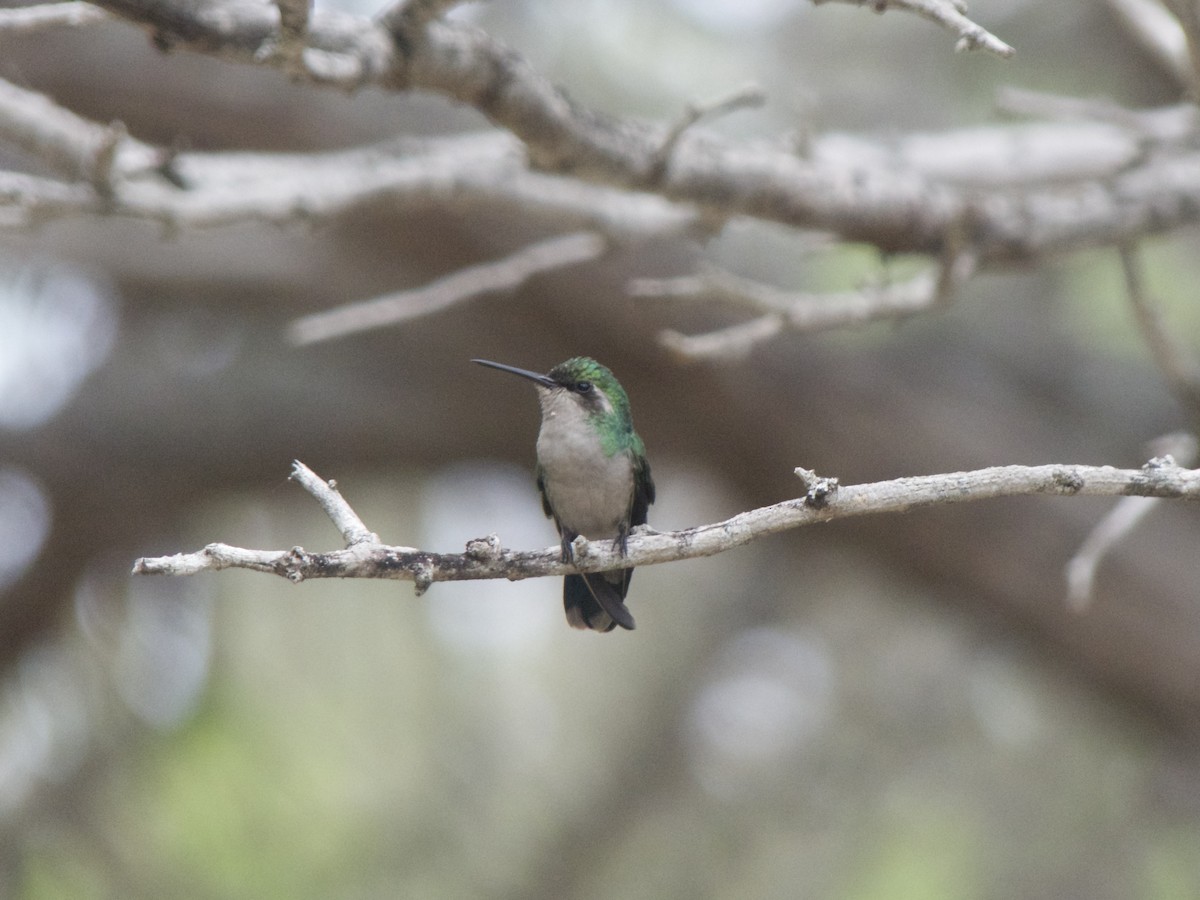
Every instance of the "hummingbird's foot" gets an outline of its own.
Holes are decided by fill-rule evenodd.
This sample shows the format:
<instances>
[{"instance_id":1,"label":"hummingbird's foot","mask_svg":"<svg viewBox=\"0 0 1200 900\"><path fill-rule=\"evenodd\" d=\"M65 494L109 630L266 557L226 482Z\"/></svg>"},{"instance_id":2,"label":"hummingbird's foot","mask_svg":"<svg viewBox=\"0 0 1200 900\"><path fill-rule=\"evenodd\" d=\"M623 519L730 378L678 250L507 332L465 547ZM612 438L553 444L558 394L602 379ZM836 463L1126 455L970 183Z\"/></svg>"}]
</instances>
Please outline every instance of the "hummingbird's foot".
<instances>
[{"instance_id":1,"label":"hummingbird's foot","mask_svg":"<svg viewBox=\"0 0 1200 900\"><path fill-rule=\"evenodd\" d=\"M619 531L617 536L613 541L612 548L616 551L624 558L627 554L627 541L629 530L628 526L622 526Z\"/></svg>"},{"instance_id":2,"label":"hummingbird's foot","mask_svg":"<svg viewBox=\"0 0 1200 900\"><path fill-rule=\"evenodd\" d=\"M565 563L574 563L574 552L573 541L576 535L571 535L566 532L562 532L561 537L561 561Z\"/></svg>"}]
</instances>

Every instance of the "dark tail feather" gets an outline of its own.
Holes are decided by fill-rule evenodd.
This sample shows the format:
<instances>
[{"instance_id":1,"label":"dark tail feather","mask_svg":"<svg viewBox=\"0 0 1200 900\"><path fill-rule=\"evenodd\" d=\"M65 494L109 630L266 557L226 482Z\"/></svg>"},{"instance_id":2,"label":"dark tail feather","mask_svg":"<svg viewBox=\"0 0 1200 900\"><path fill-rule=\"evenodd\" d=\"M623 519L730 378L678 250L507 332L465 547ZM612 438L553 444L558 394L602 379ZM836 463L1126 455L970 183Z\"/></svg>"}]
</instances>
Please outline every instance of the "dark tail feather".
<instances>
[{"instance_id":1,"label":"dark tail feather","mask_svg":"<svg viewBox=\"0 0 1200 900\"><path fill-rule=\"evenodd\" d=\"M564 581L564 605L568 622L572 627L607 632L618 625L627 630L635 629L634 619L622 600L628 587L630 570L608 573L566 575Z\"/></svg>"}]
</instances>

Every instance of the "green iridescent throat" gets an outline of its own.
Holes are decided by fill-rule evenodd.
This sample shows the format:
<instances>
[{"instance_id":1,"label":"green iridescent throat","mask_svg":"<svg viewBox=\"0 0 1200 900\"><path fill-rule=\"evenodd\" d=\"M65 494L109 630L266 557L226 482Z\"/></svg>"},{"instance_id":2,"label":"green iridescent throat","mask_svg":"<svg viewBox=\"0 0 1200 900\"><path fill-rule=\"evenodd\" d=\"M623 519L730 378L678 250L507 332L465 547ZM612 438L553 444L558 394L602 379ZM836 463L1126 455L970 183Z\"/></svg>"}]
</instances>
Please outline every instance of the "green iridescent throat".
<instances>
[{"instance_id":1,"label":"green iridescent throat","mask_svg":"<svg viewBox=\"0 0 1200 900\"><path fill-rule=\"evenodd\" d=\"M644 454L644 444L633 429L631 412L628 396L613 374L607 367L588 357L575 357L557 365L548 374L550 378L564 385L574 385L584 381L589 382L607 397L612 408L611 414L599 409L591 416L596 426L604 453L610 457L619 452L630 452L636 455Z\"/></svg>"}]
</instances>

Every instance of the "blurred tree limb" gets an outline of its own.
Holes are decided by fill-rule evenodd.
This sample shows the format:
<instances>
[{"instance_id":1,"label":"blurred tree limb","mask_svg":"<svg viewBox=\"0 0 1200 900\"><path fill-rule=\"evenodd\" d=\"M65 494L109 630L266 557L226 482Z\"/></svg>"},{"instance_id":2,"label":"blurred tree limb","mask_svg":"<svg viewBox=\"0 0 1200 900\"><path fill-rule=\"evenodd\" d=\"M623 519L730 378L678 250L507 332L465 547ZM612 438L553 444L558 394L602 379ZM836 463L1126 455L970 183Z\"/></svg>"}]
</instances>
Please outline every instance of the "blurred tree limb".
<instances>
[{"instance_id":1,"label":"blurred tree limb","mask_svg":"<svg viewBox=\"0 0 1200 900\"><path fill-rule=\"evenodd\" d=\"M422 288L397 292L370 300L353 303L294 320L289 327L289 335L295 344L304 345L386 325L395 324L438 312L483 293L512 290L536 274L596 259L606 250L606 243L600 236L590 232L577 232L536 243L502 259L466 268Z\"/></svg>"},{"instance_id":2,"label":"blurred tree limb","mask_svg":"<svg viewBox=\"0 0 1200 900\"><path fill-rule=\"evenodd\" d=\"M1081 544L1079 550L1064 567L1067 586L1067 605L1074 611L1083 612L1090 606L1098 569L1104 558L1116 548L1161 501L1162 497L1126 496L1116 503L1106 516L1101 519ZM1177 432L1156 439L1152 444L1157 454L1169 455L1178 460L1181 465L1189 467L1195 463L1200 444L1194 434Z\"/></svg>"},{"instance_id":3,"label":"blurred tree limb","mask_svg":"<svg viewBox=\"0 0 1200 900\"><path fill-rule=\"evenodd\" d=\"M430 90L475 108L522 141L532 169L561 176L560 184L584 182L659 196L704 211L709 222L739 215L827 232L891 252L939 253L951 232L964 232L981 266L1087 246L1122 243L1196 221L1200 211L1200 155L1188 141L1164 141L1159 120L1177 121L1186 111L1132 114L1121 123L1007 126L885 141L834 136L816 140L805 156L783 145L725 139L709 132L613 117L581 106L512 51L473 26L419 17L420 41L387 13L379 21L317 10L308 21L307 67L299 78L351 88L372 85L393 91ZM241 217L304 219L329 193L346 188L312 177L330 159L257 155L174 154L124 137L102 190L87 192L75 183L6 175L5 205L29 218L106 213L220 225ZM277 8L235 0L199 4L174 0L101 0L107 11L145 26L163 49L185 48L246 63L284 68L293 64L274 52L281 32ZM8 85L0 101L0 136L36 146L77 172L96 169L97 149L111 142L111 125L84 121L61 109L31 124L29 107L48 111L49 101ZM313 166L298 179L275 179L274 163L290 168ZM446 169L425 160L425 182L435 186ZM338 161L353 176L353 158L341 157ZM512 147L496 135L493 148ZM454 167L451 144L441 145Z\"/></svg>"},{"instance_id":4,"label":"blurred tree limb","mask_svg":"<svg viewBox=\"0 0 1200 900\"><path fill-rule=\"evenodd\" d=\"M1196 74L1191 62L1188 40L1179 17L1165 6L1163 0L1108 0L1108 6L1132 38L1157 60L1163 70L1171 75L1181 87L1190 90L1196 84Z\"/></svg>"},{"instance_id":5,"label":"blurred tree limb","mask_svg":"<svg viewBox=\"0 0 1200 900\"><path fill-rule=\"evenodd\" d=\"M810 330L908 314L945 303L977 269L1097 245L1129 246L1144 236L1194 223L1200 216L1200 152L1195 149L1196 117L1192 106L1136 112L1096 103L1010 92L1009 108L1057 120L883 140L833 134L815 138L802 152L781 144L726 139L694 128L699 119L762 100L758 89L742 89L715 103L694 105L673 125L613 117L581 106L521 57L476 27L439 18L454 2L399 3L374 20L290 3L271 6L239 0L99 0L98 7L147 28L162 50L177 48L285 70L293 79L354 89L367 85L394 91L428 90L473 107L505 131L312 155L183 153L135 140L119 122L92 122L31 91L0 82L0 135L49 164L58 177L14 171L0 173L0 226L24 229L51 219L112 214L159 221L167 228L220 227L244 221L313 222L345 215L375 201L466 204L504 198L516 211L557 213L556 227L595 228L618 241L681 233L702 236L734 216L746 216L870 244L883 251L942 255L942 277L896 288L790 303L785 312L773 296L766 314L715 334L692 337L666 330L662 343L688 357L741 353L783 330ZM1008 47L966 19L959 2L893 2L956 30L967 44L1002 52ZM53 3L38 20L80 22Z\"/></svg>"},{"instance_id":6,"label":"blurred tree limb","mask_svg":"<svg viewBox=\"0 0 1200 900\"><path fill-rule=\"evenodd\" d=\"M816 137L801 154L786 146L726 139L692 128L701 117L759 101L758 91L744 89L717 103L692 107L678 123L663 125L621 119L582 108L518 56L476 28L431 17L445 4L426 4L383 14L379 21L321 12L281 24L278 9L234 0L199 5L168 0L104 0L106 10L149 26L159 47L184 47L249 63L283 67L293 78L328 84L331 69L356 73L343 86L370 84L392 90L433 90L478 109L511 135L496 132L422 141L402 141L328 154L186 153L136 140L118 123L93 122L34 92L0 81L0 135L49 165L57 175L0 172L0 227L26 229L49 220L107 215L159 221L166 229L227 226L241 222L309 223L338 218L375 202L466 204L502 201L525 215L542 213L558 227L592 227L621 242L679 234L700 237L734 216L752 217L874 245L882 251L952 255L971 264L943 267L955 277L833 298L806 298L715 335L662 334L664 344L685 356L741 353L783 330L812 330L907 314L947 302L976 269L1097 245L1127 246L1146 235L1191 224L1200 216L1200 153L1195 149L1196 113L1190 105L1136 113L1107 104L1010 91L1003 101L1013 111L1055 120L884 140L833 134Z\"/></svg>"},{"instance_id":7,"label":"blurred tree limb","mask_svg":"<svg viewBox=\"0 0 1200 900\"><path fill-rule=\"evenodd\" d=\"M747 354L757 344L786 330L802 333L863 324L880 319L898 319L933 309L948 302L957 288L973 275L978 261L971 254L958 252L949 245L940 266L899 283L884 283L859 290L822 294L785 291L735 275L715 266L708 266L698 275L662 279L638 279L627 288L633 296L694 299L716 298L759 313L756 317L711 332L691 335L668 329L660 333L660 342L674 353L686 359L738 357Z\"/></svg>"},{"instance_id":8,"label":"blurred tree limb","mask_svg":"<svg viewBox=\"0 0 1200 900\"><path fill-rule=\"evenodd\" d=\"M103 10L91 4L79 2L54 2L25 7L0 9L0 34L18 34L59 27L76 27L89 25L108 19L108 14Z\"/></svg>"}]
</instances>

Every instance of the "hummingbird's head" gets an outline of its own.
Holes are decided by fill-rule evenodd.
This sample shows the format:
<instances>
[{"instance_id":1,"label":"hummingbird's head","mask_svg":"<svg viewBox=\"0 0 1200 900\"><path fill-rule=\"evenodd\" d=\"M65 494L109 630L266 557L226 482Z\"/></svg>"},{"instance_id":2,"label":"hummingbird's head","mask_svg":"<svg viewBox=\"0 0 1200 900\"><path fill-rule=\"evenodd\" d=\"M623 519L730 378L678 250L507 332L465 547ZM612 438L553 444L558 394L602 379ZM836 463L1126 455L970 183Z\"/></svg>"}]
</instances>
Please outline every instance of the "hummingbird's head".
<instances>
[{"instance_id":1,"label":"hummingbird's head","mask_svg":"<svg viewBox=\"0 0 1200 900\"><path fill-rule=\"evenodd\" d=\"M476 358L473 362L521 376L533 381L538 388L543 412L549 412L568 404L579 409L589 417L614 417L628 427L631 417L628 398L623 388L608 368L589 357L574 357L555 366L546 375L486 360Z\"/></svg>"}]
</instances>

